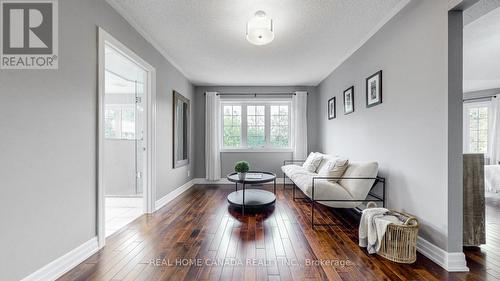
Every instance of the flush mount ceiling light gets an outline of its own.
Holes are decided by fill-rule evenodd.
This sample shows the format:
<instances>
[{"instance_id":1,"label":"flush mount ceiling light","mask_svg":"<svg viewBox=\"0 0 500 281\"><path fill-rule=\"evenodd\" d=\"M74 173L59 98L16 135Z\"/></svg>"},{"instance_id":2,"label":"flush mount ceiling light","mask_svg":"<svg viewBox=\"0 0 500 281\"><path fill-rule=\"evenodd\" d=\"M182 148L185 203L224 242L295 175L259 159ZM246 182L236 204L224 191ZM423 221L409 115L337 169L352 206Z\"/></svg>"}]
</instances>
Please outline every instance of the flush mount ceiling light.
<instances>
[{"instance_id":1,"label":"flush mount ceiling light","mask_svg":"<svg viewBox=\"0 0 500 281\"><path fill-rule=\"evenodd\" d=\"M272 19L268 18L264 11L257 11L252 19L249 20L247 24L246 37L249 42L255 45L265 45L273 41L274 37L274 32L273 23Z\"/></svg>"}]
</instances>

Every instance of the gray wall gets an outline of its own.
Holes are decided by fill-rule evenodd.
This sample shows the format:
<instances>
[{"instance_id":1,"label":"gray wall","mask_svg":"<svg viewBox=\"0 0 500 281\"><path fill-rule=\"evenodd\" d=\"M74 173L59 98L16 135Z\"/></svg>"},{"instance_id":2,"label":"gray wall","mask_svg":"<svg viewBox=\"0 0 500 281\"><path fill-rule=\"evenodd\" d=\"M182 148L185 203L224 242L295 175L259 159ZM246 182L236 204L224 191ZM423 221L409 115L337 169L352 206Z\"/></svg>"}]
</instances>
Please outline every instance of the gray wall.
<instances>
[{"instance_id":1,"label":"gray wall","mask_svg":"<svg viewBox=\"0 0 500 281\"><path fill-rule=\"evenodd\" d=\"M120 16L103 0L59 0L59 70L0 70L0 126L2 133L0 144L0 176L2 183L2 195L0 199L0 219L6 226L0 232L0 280L18 280L96 236L96 183L97 61L97 25L101 26L151 64L157 69L158 115L158 199L190 179L186 173L192 166L172 170L171 127L172 88L192 99L194 87Z\"/></svg>"},{"instance_id":2,"label":"gray wall","mask_svg":"<svg viewBox=\"0 0 500 281\"><path fill-rule=\"evenodd\" d=\"M447 250L450 252L462 252L463 235L463 16L462 11L450 11L448 14L448 114L448 216L448 233Z\"/></svg>"},{"instance_id":3,"label":"gray wall","mask_svg":"<svg viewBox=\"0 0 500 281\"><path fill-rule=\"evenodd\" d=\"M278 177L282 175L281 168L280 168L283 164L283 160L288 160L292 159L292 152L221 152L221 171L222 177L230 173L234 172L234 167L236 162L243 160L248 161L252 170L261 171L267 171L275 173ZM203 175L204 178L204 172Z\"/></svg>"},{"instance_id":4,"label":"gray wall","mask_svg":"<svg viewBox=\"0 0 500 281\"><path fill-rule=\"evenodd\" d=\"M391 20L366 43L319 85L320 104L326 104L329 98L336 96L338 117L333 120L326 120L326 107L320 106L320 147L325 153L345 155L353 160L374 160L379 162L381 175L388 178L388 207L415 214L421 221L420 235L441 248L447 249L448 221L448 180L447 105L447 1L422 0L424 1L413 1ZM383 70L383 104L370 108L366 108L365 85L365 78L379 70ZM342 115L342 92L352 85L355 85L355 112L349 115Z\"/></svg>"},{"instance_id":5,"label":"gray wall","mask_svg":"<svg viewBox=\"0 0 500 281\"><path fill-rule=\"evenodd\" d=\"M306 91L309 93L308 98L307 119L308 117L308 151L318 151L318 101L315 87L298 86L294 87L271 87L243 86L239 87L235 86L198 86L195 90L195 105L194 116L195 120L194 129L196 133L194 157L196 159L195 168L195 178L205 178L205 99L204 92L211 92L242 93L274 93L283 92ZM242 160L246 160L250 162L252 168L272 171L281 175L280 168L284 160L292 158L292 152L272 153L272 158L267 154L260 153L236 152L225 152L221 154L221 172L223 176L233 171L235 161Z\"/></svg>"}]
</instances>

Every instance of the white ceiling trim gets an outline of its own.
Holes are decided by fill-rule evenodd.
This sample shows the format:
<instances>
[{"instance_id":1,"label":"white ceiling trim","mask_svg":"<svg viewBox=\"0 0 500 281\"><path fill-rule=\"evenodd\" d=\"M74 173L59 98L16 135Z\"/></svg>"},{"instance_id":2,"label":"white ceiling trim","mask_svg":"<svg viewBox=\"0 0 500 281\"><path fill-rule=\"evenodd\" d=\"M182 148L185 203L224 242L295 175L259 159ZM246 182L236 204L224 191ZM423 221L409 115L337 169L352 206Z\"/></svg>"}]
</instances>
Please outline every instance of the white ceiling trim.
<instances>
[{"instance_id":1,"label":"white ceiling trim","mask_svg":"<svg viewBox=\"0 0 500 281\"><path fill-rule=\"evenodd\" d=\"M107 0L105 1L118 12L131 26L135 28L138 33L158 51L162 56L180 72L185 77L192 83L192 78L187 75L185 71L176 63L164 48L162 48L160 44L139 24L132 17L128 15L122 7L116 3L116 0Z\"/></svg>"},{"instance_id":2,"label":"white ceiling trim","mask_svg":"<svg viewBox=\"0 0 500 281\"><path fill-rule=\"evenodd\" d=\"M347 60L359 49L372 37L388 22L413 0L403 0L395 6L393 10L384 18L376 25L374 27L361 41L357 44L342 58L338 64L334 65L332 71L322 78L320 82L313 86L317 86Z\"/></svg>"}]
</instances>

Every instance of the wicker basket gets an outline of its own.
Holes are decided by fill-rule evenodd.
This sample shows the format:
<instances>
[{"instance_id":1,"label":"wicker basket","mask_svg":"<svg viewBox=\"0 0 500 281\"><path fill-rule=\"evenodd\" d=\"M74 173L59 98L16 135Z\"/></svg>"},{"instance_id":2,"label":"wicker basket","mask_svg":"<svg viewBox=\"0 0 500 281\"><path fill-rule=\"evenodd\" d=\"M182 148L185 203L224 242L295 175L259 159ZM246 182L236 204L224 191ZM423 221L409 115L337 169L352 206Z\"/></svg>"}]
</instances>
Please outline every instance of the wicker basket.
<instances>
[{"instance_id":1,"label":"wicker basket","mask_svg":"<svg viewBox=\"0 0 500 281\"><path fill-rule=\"evenodd\" d=\"M404 224L399 225L393 224L389 224L382 240L380 249L377 254L389 260L400 263L410 264L416 262L416 244L419 224L417 219L414 217L405 213L393 211L391 212L402 214L408 218Z\"/></svg>"}]
</instances>

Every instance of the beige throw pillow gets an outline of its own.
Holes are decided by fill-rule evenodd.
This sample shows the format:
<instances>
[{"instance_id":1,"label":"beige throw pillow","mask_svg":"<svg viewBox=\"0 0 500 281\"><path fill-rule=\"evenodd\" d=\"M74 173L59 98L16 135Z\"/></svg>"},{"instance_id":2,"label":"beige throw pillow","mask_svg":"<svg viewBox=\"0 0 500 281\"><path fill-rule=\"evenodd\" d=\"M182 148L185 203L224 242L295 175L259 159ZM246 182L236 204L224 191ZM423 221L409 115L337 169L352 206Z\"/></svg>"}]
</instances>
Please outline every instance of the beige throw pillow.
<instances>
[{"instance_id":1,"label":"beige throw pillow","mask_svg":"<svg viewBox=\"0 0 500 281\"><path fill-rule=\"evenodd\" d=\"M312 172L316 172L316 171L322 160L322 155L318 153L311 152L304 163L303 162L303 166L307 171Z\"/></svg>"},{"instance_id":2,"label":"beige throw pillow","mask_svg":"<svg viewBox=\"0 0 500 281\"><path fill-rule=\"evenodd\" d=\"M325 164L324 164L319 172L318 171L319 176L328 177L342 177L345 172L347 168L349 163L348 159L337 158L337 159L329 161ZM331 179L328 181L335 183L339 181L339 179Z\"/></svg>"}]
</instances>

